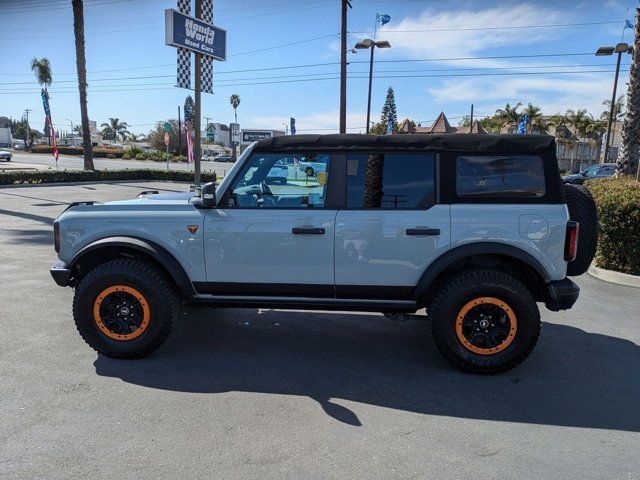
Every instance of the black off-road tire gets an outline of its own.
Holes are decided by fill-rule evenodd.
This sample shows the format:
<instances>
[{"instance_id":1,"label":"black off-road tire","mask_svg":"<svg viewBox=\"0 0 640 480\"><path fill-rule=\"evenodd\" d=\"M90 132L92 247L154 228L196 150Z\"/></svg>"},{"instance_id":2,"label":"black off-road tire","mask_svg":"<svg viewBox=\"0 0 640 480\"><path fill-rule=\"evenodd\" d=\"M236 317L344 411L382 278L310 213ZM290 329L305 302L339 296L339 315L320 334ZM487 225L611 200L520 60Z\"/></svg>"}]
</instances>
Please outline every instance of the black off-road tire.
<instances>
[{"instance_id":1,"label":"black off-road tire","mask_svg":"<svg viewBox=\"0 0 640 480\"><path fill-rule=\"evenodd\" d=\"M310 177L310 176L314 176L314 169L311 167L306 167L304 171L306 175Z\"/></svg>"},{"instance_id":2,"label":"black off-road tire","mask_svg":"<svg viewBox=\"0 0 640 480\"><path fill-rule=\"evenodd\" d=\"M584 274L588 269L596 253L598 237L599 225L596 204L587 187L582 185L564 184L563 187L565 199L570 215L570 219L579 223L579 232L577 254L576 259L568 263L567 270L567 276L578 276Z\"/></svg>"},{"instance_id":3,"label":"black off-road tire","mask_svg":"<svg viewBox=\"0 0 640 480\"><path fill-rule=\"evenodd\" d=\"M81 336L94 350L103 355L114 358L141 358L149 355L162 346L172 332L175 323L181 313L180 298L171 281L164 272L150 262L137 259L116 259L97 266L81 279L75 291L73 306L74 321ZM99 327L94 317L94 304L100 293L116 285L121 285L137 290L146 301L150 313L148 325L140 336L129 340L120 340L109 337Z\"/></svg>"},{"instance_id":4,"label":"black off-road tire","mask_svg":"<svg viewBox=\"0 0 640 480\"><path fill-rule=\"evenodd\" d=\"M445 359L459 369L467 372L479 374L497 374L513 369L527 358L537 342L541 327L540 314L535 299L526 287L512 276L495 270L471 270L456 275L443 285L440 292L433 301L429 310L432 326L432 334L435 345ZM494 297L509 306L517 321L515 335L506 348L497 353L487 354L475 353L463 345L456 332L456 321L459 314L466 304L482 297Z\"/></svg>"}]
</instances>

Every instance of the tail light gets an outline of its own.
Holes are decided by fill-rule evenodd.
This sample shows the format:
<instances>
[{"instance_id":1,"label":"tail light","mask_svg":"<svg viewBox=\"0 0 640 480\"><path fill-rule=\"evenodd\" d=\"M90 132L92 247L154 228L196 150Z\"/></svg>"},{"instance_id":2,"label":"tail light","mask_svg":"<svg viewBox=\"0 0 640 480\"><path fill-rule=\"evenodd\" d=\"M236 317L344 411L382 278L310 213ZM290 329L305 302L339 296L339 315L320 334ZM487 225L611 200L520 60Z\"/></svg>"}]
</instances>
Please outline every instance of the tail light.
<instances>
[{"instance_id":1,"label":"tail light","mask_svg":"<svg viewBox=\"0 0 640 480\"><path fill-rule=\"evenodd\" d=\"M579 233L579 223L574 221L567 222L565 242L565 248L564 257L565 261L569 262L575 260L577 253Z\"/></svg>"},{"instance_id":2,"label":"tail light","mask_svg":"<svg viewBox=\"0 0 640 480\"><path fill-rule=\"evenodd\" d=\"M53 225L54 229L54 246L56 253L60 253L60 232L59 223L55 220Z\"/></svg>"}]
</instances>

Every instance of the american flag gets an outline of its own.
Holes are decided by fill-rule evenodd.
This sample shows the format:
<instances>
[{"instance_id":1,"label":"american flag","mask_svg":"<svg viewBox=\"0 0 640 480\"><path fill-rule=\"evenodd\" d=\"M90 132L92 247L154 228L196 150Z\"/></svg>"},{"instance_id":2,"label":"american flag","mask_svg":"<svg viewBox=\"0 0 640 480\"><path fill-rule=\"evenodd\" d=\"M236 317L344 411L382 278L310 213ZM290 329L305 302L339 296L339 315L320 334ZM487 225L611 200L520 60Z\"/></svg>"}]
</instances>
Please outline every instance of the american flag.
<instances>
[{"instance_id":1,"label":"american flag","mask_svg":"<svg viewBox=\"0 0 640 480\"><path fill-rule=\"evenodd\" d=\"M194 161L193 144L192 139L190 135L189 128L187 124L185 124L186 139L187 145L187 163L193 163Z\"/></svg>"},{"instance_id":2,"label":"american flag","mask_svg":"<svg viewBox=\"0 0 640 480\"><path fill-rule=\"evenodd\" d=\"M50 137L53 143L53 147L52 152L56 162L56 167L59 158L58 149L53 125L51 117L49 102L48 92L42 88L41 95L46 118L45 119L45 124L49 125L50 133Z\"/></svg>"}]
</instances>

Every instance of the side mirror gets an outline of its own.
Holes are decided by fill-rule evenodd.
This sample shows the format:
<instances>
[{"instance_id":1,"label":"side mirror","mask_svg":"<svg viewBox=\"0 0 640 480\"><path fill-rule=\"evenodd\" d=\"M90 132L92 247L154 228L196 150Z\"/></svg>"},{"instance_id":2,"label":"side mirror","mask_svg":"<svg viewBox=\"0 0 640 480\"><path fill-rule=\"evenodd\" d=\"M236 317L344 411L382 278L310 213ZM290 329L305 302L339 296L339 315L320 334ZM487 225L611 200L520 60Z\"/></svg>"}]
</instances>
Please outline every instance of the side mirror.
<instances>
[{"instance_id":1,"label":"side mirror","mask_svg":"<svg viewBox=\"0 0 640 480\"><path fill-rule=\"evenodd\" d=\"M199 208L214 208L216 205L216 188L214 183L210 182L198 187L196 187L193 199L193 205Z\"/></svg>"}]
</instances>

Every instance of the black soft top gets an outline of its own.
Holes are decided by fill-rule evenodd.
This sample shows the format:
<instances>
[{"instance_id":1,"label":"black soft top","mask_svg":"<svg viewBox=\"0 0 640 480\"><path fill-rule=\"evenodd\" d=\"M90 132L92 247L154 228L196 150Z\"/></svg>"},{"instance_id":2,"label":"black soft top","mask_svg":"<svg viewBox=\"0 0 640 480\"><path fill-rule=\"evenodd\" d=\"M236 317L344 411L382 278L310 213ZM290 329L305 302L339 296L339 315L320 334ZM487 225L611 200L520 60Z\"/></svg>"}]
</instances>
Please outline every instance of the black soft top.
<instances>
[{"instance_id":1,"label":"black soft top","mask_svg":"<svg viewBox=\"0 0 640 480\"><path fill-rule=\"evenodd\" d=\"M280 136L258 141L255 150L260 151L315 150L350 150L369 151L373 150L436 151L511 153L532 153L555 152L555 146L554 137L549 135L491 134L404 134L390 135L336 134L320 135L308 134L302 135Z\"/></svg>"}]
</instances>

